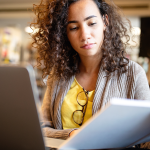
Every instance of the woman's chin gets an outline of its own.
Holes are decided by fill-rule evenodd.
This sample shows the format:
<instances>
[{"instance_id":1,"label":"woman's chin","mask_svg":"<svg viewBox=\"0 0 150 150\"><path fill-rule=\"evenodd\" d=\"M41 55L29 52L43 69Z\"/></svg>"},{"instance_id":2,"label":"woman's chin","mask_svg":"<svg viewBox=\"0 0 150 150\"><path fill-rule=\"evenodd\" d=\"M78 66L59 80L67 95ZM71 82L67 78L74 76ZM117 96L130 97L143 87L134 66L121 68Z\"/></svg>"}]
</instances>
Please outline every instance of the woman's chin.
<instances>
[{"instance_id":1,"label":"woman's chin","mask_svg":"<svg viewBox=\"0 0 150 150\"><path fill-rule=\"evenodd\" d=\"M99 54L101 53L88 52L87 52L83 54L79 54L79 56L84 57L90 57L93 58L91 57L96 58L101 55Z\"/></svg>"}]
</instances>

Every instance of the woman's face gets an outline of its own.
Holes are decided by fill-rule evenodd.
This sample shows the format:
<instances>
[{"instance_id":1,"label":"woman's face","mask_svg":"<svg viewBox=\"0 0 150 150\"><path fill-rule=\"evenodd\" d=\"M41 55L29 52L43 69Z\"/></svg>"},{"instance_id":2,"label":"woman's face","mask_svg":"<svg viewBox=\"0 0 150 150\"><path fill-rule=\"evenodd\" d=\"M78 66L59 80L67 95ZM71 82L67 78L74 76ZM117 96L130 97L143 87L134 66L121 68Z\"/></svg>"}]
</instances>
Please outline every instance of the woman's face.
<instances>
[{"instance_id":1,"label":"woman's face","mask_svg":"<svg viewBox=\"0 0 150 150\"><path fill-rule=\"evenodd\" d=\"M80 0L70 5L69 10L68 18L67 33L68 38L72 46L77 53L81 56L94 56L98 54L101 54L101 46L103 42L104 36L104 30L105 26L103 22L102 18L96 4L91 0Z\"/></svg>"}]
</instances>

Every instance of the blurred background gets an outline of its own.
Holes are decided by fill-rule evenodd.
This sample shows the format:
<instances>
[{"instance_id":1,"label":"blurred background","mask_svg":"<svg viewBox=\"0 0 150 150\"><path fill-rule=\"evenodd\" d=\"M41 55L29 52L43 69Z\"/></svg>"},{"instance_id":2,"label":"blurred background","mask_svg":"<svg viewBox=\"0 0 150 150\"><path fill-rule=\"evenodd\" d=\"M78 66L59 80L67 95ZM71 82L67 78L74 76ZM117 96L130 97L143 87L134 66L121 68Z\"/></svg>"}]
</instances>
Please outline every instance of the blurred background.
<instances>
[{"instance_id":1,"label":"blurred background","mask_svg":"<svg viewBox=\"0 0 150 150\"><path fill-rule=\"evenodd\" d=\"M36 66L37 50L31 47L32 40L29 33L33 32L32 31L29 26L31 22L32 22L34 18L34 14L32 11L33 4L39 4L39 0L0 0L0 63L7 63L5 64L14 63L29 62L32 66ZM147 75L148 80L150 85L150 60L149 62L150 56L150 0L114 0L114 3L119 7L120 7L125 16L131 21L132 27L132 33L134 36L134 43L132 40L130 41L131 47L127 47L126 51L128 51L126 55L129 59L133 60L141 65L144 69ZM35 71L37 84L39 92L39 96L42 101L46 86L43 84L42 80L42 74L41 69L34 68Z\"/></svg>"}]
</instances>

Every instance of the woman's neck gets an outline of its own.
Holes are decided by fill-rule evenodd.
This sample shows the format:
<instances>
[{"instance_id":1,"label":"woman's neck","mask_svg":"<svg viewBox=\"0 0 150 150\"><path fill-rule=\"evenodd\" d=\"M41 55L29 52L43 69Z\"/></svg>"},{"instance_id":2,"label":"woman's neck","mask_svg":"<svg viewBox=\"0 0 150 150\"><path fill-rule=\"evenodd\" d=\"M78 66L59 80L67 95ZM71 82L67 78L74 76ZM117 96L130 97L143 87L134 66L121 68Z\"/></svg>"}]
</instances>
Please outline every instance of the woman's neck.
<instances>
[{"instance_id":1,"label":"woman's neck","mask_svg":"<svg viewBox=\"0 0 150 150\"><path fill-rule=\"evenodd\" d=\"M90 56L91 57L86 57L80 56L80 60L79 69L81 74L84 73L85 74L89 74L89 75L94 73L95 75L95 73L98 74L99 69L101 60L101 56L92 57Z\"/></svg>"},{"instance_id":2,"label":"woman's neck","mask_svg":"<svg viewBox=\"0 0 150 150\"><path fill-rule=\"evenodd\" d=\"M101 57L95 56L97 57L93 57L89 56L91 57L80 57L80 61L81 59L79 66L79 68L80 72L76 75L76 78L79 84L83 87L84 87L85 90L90 91L94 90L96 86L97 79L100 66L101 61Z\"/></svg>"}]
</instances>

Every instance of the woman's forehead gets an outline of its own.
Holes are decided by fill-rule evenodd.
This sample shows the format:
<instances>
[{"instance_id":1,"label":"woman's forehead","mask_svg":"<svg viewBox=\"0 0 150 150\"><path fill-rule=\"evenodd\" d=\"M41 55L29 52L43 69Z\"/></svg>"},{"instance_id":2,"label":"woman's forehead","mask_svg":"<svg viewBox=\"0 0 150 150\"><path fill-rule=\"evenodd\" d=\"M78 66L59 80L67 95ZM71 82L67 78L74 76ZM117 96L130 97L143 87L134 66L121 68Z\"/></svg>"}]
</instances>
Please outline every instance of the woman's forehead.
<instances>
[{"instance_id":1,"label":"woman's forehead","mask_svg":"<svg viewBox=\"0 0 150 150\"><path fill-rule=\"evenodd\" d=\"M69 21L71 19L82 19L92 15L97 16L98 16L99 18L100 14L99 10L97 6L93 0L80 0L70 5L68 13L68 17Z\"/></svg>"}]
</instances>

